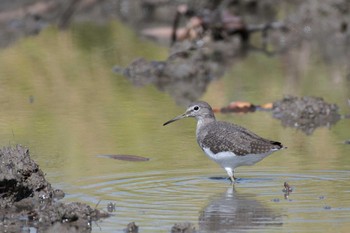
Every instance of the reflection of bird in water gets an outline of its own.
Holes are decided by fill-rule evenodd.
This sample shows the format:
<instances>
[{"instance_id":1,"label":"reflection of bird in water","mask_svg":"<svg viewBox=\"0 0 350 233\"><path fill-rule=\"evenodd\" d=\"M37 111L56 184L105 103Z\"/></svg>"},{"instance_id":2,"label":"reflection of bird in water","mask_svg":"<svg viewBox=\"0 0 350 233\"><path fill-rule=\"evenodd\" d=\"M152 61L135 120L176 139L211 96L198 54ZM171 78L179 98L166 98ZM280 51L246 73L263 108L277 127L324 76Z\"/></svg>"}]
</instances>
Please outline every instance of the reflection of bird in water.
<instances>
[{"instance_id":1,"label":"reflection of bird in water","mask_svg":"<svg viewBox=\"0 0 350 233\"><path fill-rule=\"evenodd\" d=\"M201 101L190 104L185 113L170 120L162 125L166 125L172 122L188 117L193 117L197 119L197 131L196 129L197 142L202 149L208 156L210 158L224 168L233 183L235 179L234 174L234 170L236 167L253 165L274 152L286 148L279 142L265 139L246 129L238 125L216 120L212 108L208 103Z\"/></svg>"},{"instance_id":2,"label":"reflection of bird in water","mask_svg":"<svg viewBox=\"0 0 350 233\"><path fill-rule=\"evenodd\" d=\"M282 217L255 199L255 195L238 194L233 187L229 187L226 192L217 196L213 197L209 204L202 211L199 218L199 232L203 233L208 232L224 233L229 232L238 232L242 230L261 228L261 226L278 227L282 225Z\"/></svg>"}]
</instances>

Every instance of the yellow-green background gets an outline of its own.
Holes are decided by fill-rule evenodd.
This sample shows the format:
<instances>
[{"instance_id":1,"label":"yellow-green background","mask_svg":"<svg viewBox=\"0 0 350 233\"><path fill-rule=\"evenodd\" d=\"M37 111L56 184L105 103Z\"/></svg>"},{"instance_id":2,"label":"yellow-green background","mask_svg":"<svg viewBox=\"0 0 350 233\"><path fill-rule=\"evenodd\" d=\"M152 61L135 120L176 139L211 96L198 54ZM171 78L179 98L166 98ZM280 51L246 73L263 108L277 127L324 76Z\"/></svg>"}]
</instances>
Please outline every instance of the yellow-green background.
<instances>
[{"instance_id":1,"label":"yellow-green background","mask_svg":"<svg viewBox=\"0 0 350 233\"><path fill-rule=\"evenodd\" d=\"M195 121L189 118L163 128L162 123L184 111L184 106L177 106L171 97L153 86L135 87L124 77L112 72L113 65L125 67L137 58L143 57L149 60L165 60L168 55L168 49L139 37L132 31L117 21L104 26L85 24L76 25L64 32L50 27L37 36L25 38L0 51L0 146L20 144L29 147L32 157L40 166L54 187L61 188L68 193L65 201L82 201L94 206L100 201L99 208L104 209L109 201L117 204L116 216L99 223L101 230L96 226L93 232L119 232L128 222L136 220L144 232L166 232L175 222L188 220L199 227L198 218L205 206L218 196L225 193L230 184L223 180L214 180L209 177L225 176L225 172L203 155L195 140ZM282 217L282 224L278 226L262 225L259 231L310 232L331 230L335 227L341 232L349 228L350 206L349 186L350 147L342 142L350 138L349 120L341 120L331 128L319 128L310 137L293 128L285 128L267 112L258 112L250 114L239 114L217 115L218 119L238 123L265 137L283 142L289 149L276 153L253 167L242 167L237 170L237 176L249 180L235 186L239 201L245 197L260 203L267 209ZM327 102L339 104L341 114L350 113L346 100L350 97L349 82L337 66L328 67L316 54L306 58L307 63L296 62L303 56L302 49L295 49L292 56L267 57L263 54L251 53L244 60L236 61L222 78L210 84L201 99L209 102L215 107L226 106L230 101L242 100L258 104L271 102L282 98L284 94L322 96ZM132 154L150 158L149 162L131 162L100 158L101 154ZM289 181L295 188L290 201L283 200L283 181ZM291 75L296 69L299 74L297 78ZM342 79L333 78L340 72ZM331 209L323 208L330 205Z\"/></svg>"}]
</instances>

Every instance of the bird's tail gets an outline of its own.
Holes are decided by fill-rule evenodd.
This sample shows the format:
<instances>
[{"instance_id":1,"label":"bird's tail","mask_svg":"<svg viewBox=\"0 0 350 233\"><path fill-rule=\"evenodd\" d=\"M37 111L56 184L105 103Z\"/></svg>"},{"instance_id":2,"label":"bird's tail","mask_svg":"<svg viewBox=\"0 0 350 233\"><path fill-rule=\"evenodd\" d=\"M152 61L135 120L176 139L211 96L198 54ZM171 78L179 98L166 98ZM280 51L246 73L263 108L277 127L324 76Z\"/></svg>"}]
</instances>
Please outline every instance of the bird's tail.
<instances>
[{"instance_id":1,"label":"bird's tail","mask_svg":"<svg viewBox=\"0 0 350 233\"><path fill-rule=\"evenodd\" d=\"M280 150L282 149L286 149L288 148L281 143L276 141L271 141L271 144L274 145L274 149Z\"/></svg>"}]
</instances>

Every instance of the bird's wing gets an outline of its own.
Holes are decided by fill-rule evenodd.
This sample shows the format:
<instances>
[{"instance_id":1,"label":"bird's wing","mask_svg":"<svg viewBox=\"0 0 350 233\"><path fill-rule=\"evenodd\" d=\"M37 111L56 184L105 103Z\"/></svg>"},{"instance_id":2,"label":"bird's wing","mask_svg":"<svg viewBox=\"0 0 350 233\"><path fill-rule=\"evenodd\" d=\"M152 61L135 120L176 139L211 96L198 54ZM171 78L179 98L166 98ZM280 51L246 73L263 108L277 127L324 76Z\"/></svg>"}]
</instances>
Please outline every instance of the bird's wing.
<instances>
[{"instance_id":1,"label":"bird's wing","mask_svg":"<svg viewBox=\"0 0 350 233\"><path fill-rule=\"evenodd\" d=\"M215 122L216 126L211 128L206 131L205 135L202 139L202 146L209 148L215 154L219 152L226 151L232 151L235 155L240 156L248 154L260 154L270 152L271 150L283 148L280 143L272 141L262 138L254 133L240 126L232 124L225 122Z\"/></svg>"}]
</instances>

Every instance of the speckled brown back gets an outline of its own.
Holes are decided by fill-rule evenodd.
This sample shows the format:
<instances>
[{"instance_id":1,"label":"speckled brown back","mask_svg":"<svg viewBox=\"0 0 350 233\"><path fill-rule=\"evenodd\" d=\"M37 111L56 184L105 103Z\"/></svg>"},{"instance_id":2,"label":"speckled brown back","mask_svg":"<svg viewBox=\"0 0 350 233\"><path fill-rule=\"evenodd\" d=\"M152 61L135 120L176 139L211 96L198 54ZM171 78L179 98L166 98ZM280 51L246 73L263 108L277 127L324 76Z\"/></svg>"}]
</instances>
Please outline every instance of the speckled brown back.
<instances>
[{"instance_id":1,"label":"speckled brown back","mask_svg":"<svg viewBox=\"0 0 350 233\"><path fill-rule=\"evenodd\" d=\"M224 151L230 151L239 156L243 156L249 154L262 154L278 150L283 148L283 145L279 142L272 141L261 137L250 131L240 126L225 122L215 121L205 125L199 129L197 137L197 141L202 148L209 148L214 154Z\"/></svg>"}]
</instances>

